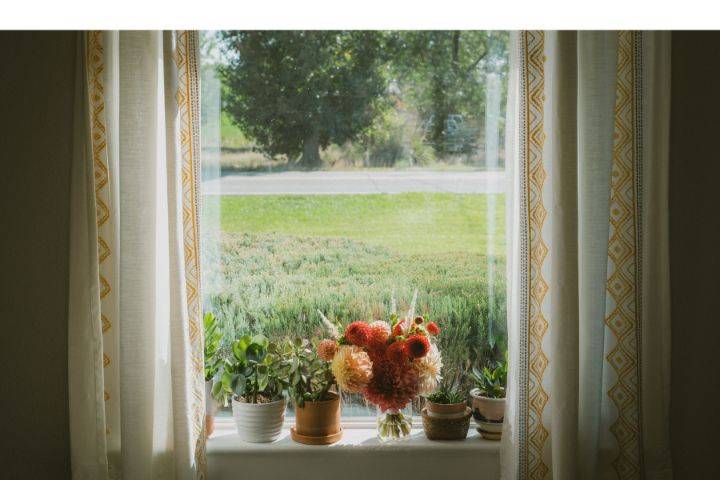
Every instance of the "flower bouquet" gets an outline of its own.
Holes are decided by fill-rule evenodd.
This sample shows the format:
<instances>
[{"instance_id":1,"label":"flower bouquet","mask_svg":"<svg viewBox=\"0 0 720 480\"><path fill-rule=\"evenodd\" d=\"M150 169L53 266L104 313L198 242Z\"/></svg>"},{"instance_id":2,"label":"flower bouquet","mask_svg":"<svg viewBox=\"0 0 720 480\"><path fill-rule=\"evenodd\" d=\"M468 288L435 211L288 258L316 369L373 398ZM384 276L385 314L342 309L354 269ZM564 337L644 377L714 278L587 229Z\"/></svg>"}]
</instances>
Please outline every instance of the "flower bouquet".
<instances>
[{"instance_id":1,"label":"flower bouquet","mask_svg":"<svg viewBox=\"0 0 720 480\"><path fill-rule=\"evenodd\" d=\"M322 340L318 347L318 355L331 363L331 368L340 389L350 393L361 393L367 401L378 406L378 436L383 441L404 439L409 436L412 420L403 410L410 405L416 396L430 394L438 387L442 362L435 340L441 329L433 322L427 321L421 316L414 316L412 306L407 316L400 318L393 312L388 321L354 322L348 325L341 336L338 331L334 338Z\"/></svg>"}]
</instances>

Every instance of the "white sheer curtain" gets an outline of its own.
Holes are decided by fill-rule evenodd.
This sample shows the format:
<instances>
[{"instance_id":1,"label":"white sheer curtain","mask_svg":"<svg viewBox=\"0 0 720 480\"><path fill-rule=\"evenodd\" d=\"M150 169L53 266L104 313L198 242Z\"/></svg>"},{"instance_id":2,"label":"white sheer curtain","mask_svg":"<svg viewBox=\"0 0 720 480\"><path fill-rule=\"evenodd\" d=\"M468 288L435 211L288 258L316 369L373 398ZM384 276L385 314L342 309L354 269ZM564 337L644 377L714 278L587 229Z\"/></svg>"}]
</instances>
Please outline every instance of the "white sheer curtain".
<instances>
[{"instance_id":1,"label":"white sheer curtain","mask_svg":"<svg viewBox=\"0 0 720 480\"><path fill-rule=\"evenodd\" d=\"M600 479L671 478L668 407L669 395L669 319L667 150L669 121L669 33L643 32L531 32L516 34L509 104L515 111L508 148L515 180L513 209L509 325L510 364L506 426L502 450L503 479Z\"/></svg>"},{"instance_id":2,"label":"white sheer curtain","mask_svg":"<svg viewBox=\"0 0 720 480\"><path fill-rule=\"evenodd\" d=\"M75 123L76 147L72 181L71 252L69 351L71 453L73 478L179 479L204 478L204 403L202 332L199 304L197 157L199 141L197 39L196 32L86 32L80 46Z\"/></svg>"}]
</instances>

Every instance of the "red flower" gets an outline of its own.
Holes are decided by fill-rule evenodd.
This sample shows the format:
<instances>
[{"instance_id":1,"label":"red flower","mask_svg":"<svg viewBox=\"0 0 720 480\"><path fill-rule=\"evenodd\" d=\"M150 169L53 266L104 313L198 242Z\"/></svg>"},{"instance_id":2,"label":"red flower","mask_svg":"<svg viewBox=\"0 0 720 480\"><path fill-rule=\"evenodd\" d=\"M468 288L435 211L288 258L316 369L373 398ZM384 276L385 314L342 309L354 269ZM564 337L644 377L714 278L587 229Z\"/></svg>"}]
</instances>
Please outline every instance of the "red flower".
<instances>
[{"instance_id":1,"label":"red flower","mask_svg":"<svg viewBox=\"0 0 720 480\"><path fill-rule=\"evenodd\" d=\"M421 358L425 356L428 352L430 348L430 343L426 336L419 334L410 335L406 342L406 347L408 355L413 359L417 358Z\"/></svg>"},{"instance_id":2,"label":"red flower","mask_svg":"<svg viewBox=\"0 0 720 480\"><path fill-rule=\"evenodd\" d=\"M440 331L440 330L438 326L435 322L429 322L426 326L426 328L427 332L434 336L435 336L439 335Z\"/></svg>"},{"instance_id":3,"label":"red flower","mask_svg":"<svg viewBox=\"0 0 720 480\"><path fill-rule=\"evenodd\" d=\"M362 347L367 345L371 331L370 327L366 322L357 321L348 325L345 331L344 335L347 342L353 345L360 346Z\"/></svg>"},{"instance_id":4,"label":"red flower","mask_svg":"<svg viewBox=\"0 0 720 480\"><path fill-rule=\"evenodd\" d=\"M372 403L378 405L383 412L389 409L403 409L418 393L418 375L416 370L406 361L399 364L386 361L373 363L373 375L364 392L366 399Z\"/></svg>"},{"instance_id":5,"label":"red flower","mask_svg":"<svg viewBox=\"0 0 720 480\"><path fill-rule=\"evenodd\" d=\"M402 326L403 321L401 320L393 327L392 332L392 336L395 337L403 335Z\"/></svg>"},{"instance_id":6,"label":"red flower","mask_svg":"<svg viewBox=\"0 0 720 480\"><path fill-rule=\"evenodd\" d=\"M369 348L376 349L383 349L389 337L388 327L386 323L385 326L378 323L370 324L370 329L367 344Z\"/></svg>"},{"instance_id":7,"label":"red flower","mask_svg":"<svg viewBox=\"0 0 720 480\"><path fill-rule=\"evenodd\" d=\"M389 346L387 350L387 357L389 361L396 363L401 363L406 359L408 355L406 347L406 343L403 341L396 341Z\"/></svg>"}]
</instances>

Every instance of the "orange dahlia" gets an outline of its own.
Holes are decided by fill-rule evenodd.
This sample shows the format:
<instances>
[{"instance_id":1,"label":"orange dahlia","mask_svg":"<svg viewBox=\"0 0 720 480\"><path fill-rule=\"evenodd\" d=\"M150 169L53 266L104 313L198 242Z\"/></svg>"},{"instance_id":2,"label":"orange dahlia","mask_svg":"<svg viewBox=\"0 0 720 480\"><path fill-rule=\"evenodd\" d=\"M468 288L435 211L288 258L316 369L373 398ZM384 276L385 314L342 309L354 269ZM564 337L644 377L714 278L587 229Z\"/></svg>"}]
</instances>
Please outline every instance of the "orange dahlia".
<instances>
[{"instance_id":1,"label":"orange dahlia","mask_svg":"<svg viewBox=\"0 0 720 480\"><path fill-rule=\"evenodd\" d=\"M320 358L326 361L332 361L338 348L337 342L333 340L327 339L323 339L318 345L317 351Z\"/></svg>"},{"instance_id":2,"label":"orange dahlia","mask_svg":"<svg viewBox=\"0 0 720 480\"><path fill-rule=\"evenodd\" d=\"M389 337L390 332L390 328L388 324L382 321L376 321L370 324L370 329L367 343L368 349L382 349L385 347Z\"/></svg>"},{"instance_id":3,"label":"orange dahlia","mask_svg":"<svg viewBox=\"0 0 720 480\"><path fill-rule=\"evenodd\" d=\"M435 336L439 335L440 331L440 329L436 323L434 322L430 322L426 325L426 329L428 333L434 336Z\"/></svg>"},{"instance_id":4,"label":"orange dahlia","mask_svg":"<svg viewBox=\"0 0 720 480\"><path fill-rule=\"evenodd\" d=\"M344 336L347 342L352 345L361 346L366 346L370 335L371 329L367 323L360 321L356 321L348 325L345 331Z\"/></svg>"},{"instance_id":5,"label":"orange dahlia","mask_svg":"<svg viewBox=\"0 0 720 480\"><path fill-rule=\"evenodd\" d=\"M408 356L405 341L395 341L388 347L387 352L387 357L389 361L396 363L400 363L404 361Z\"/></svg>"},{"instance_id":6,"label":"orange dahlia","mask_svg":"<svg viewBox=\"0 0 720 480\"><path fill-rule=\"evenodd\" d=\"M411 359L421 358L425 356L428 352L430 348L430 343L428 339L425 335L419 334L411 334L406 341L406 349L408 354Z\"/></svg>"}]
</instances>

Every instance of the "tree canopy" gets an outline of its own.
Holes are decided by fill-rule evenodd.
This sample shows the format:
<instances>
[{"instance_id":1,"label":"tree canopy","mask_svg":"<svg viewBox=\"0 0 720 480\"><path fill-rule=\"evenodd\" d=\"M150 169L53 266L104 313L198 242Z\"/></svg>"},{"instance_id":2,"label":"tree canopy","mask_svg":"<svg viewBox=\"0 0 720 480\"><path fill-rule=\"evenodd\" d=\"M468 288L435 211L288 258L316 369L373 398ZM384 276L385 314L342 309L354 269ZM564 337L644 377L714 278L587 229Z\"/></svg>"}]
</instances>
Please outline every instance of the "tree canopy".
<instances>
[{"instance_id":1,"label":"tree canopy","mask_svg":"<svg viewBox=\"0 0 720 480\"><path fill-rule=\"evenodd\" d=\"M305 167L312 168L321 164L320 149L368 138L366 132L383 130L381 123L393 105L413 113L423 124L423 142L431 145L439 156L458 150L447 149L453 133L447 130L451 118L464 120L463 148L476 149L485 107L486 74L506 75L508 32L468 31L224 31L218 36L227 60L219 67L223 84L223 110L261 152L272 158L283 155L292 160L299 159Z\"/></svg>"},{"instance_id":2,"label":"tree canopy","mask_svg":"<svg viewBox=\"0 0 720 480\"><path fill-rule=\"evenodd\" d=\"M378 110L382 108L387 81L383 73L385 36L382 32L362 31L225 31L221 35L229 63L220 69L225 85L224 108L243 131L255 140L260 150L269 156L285 155L292 159L301 156L301 162L309 168L320 164L319 149L334 143L341 144L352 139L371 124Z\"/></svg>"}]
</instances>

